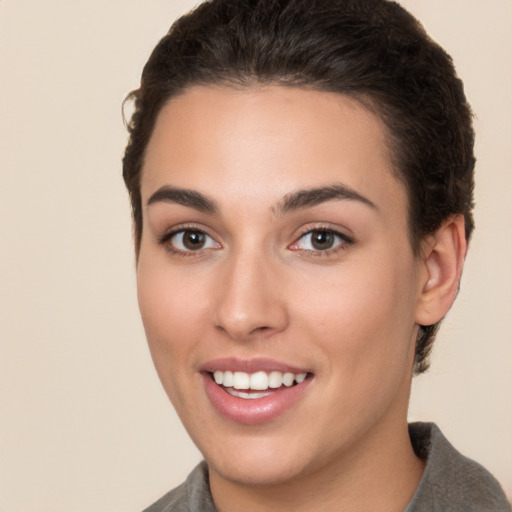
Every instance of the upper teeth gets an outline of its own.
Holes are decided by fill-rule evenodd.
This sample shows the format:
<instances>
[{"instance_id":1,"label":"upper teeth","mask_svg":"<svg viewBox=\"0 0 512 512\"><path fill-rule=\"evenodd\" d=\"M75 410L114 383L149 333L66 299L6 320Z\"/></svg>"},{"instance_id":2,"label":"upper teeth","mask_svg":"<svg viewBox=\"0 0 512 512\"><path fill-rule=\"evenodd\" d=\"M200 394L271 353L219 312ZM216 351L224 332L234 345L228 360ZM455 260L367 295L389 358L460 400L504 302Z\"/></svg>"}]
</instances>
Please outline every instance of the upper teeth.
<instances>
[{"instance_id":1,"label":"upper teeth","mask_svg":"<svg viewBox=\"0 0 512 512\"><path fill-rule=\"evenodd\" d=\"M225 387L231 387L239 389L265 390L269 388L278 388L284 385L288 387L292 386L294 382L300 383L305 380L307 373L294 374L289 372L284 373L277 371L272 371L268 373L263 371L259 371L251 374L243 372L222 371L218 370L213 373L214 379L216 383Z\"/></svg>"}]
</instances>

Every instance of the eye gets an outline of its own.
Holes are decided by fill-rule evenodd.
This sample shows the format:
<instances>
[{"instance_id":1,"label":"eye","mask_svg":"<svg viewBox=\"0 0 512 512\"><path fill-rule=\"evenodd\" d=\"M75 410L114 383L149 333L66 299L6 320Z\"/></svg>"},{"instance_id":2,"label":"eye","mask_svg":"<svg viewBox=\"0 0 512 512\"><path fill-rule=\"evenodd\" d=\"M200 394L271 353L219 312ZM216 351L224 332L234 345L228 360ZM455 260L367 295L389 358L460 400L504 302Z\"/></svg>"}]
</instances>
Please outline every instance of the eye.
<instances>
[{"instance_id":1,"label":"eye","mask_svg":"<svg viewBox=\"0 0 512 512\"><path fill-rule=\"evenodd\" d=\"M295 242L289 248L293 250L300 250L318 252L325 252L330 250L334 250L344 245L352 244L352 241L348 237L336 231L329 229L314 229L305 233Z\"/></svg>"},{"instance_id":2,"label":"eye","mask_svg":"<svg viewBox=\"0 0 512 512\"><path fill-rule=\"evenodd\" d=\"M207 249L215 249L220 248L220 245L212 238L204 232L200 230L188 229L184 229L166 235L162 241L162 243L167 244L171 250L178 252L192 252Z\"/></svg>"}]
</instances>

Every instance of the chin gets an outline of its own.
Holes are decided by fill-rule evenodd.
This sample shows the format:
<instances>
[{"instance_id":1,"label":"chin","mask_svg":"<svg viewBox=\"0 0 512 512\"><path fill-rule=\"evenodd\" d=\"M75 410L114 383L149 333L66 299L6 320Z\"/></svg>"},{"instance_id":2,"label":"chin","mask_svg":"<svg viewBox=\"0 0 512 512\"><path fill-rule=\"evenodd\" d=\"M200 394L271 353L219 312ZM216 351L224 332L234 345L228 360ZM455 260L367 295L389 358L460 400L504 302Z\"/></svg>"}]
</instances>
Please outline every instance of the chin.
<instances>
[{"instance_id":1,"label":"chin","mask_svg":"<svg viewBox=\"0 0 512 512\"><path fill-rule=\"evenodd\" d=\"M250 486L272 486L279 485L299 479L307 473L314 471L315 466L321 466L322 462L313 460L311 454L317 451L312 447L305 446L303 436L297 435L292 432L281 432L275 431L271 434L259 432L254 432L249 435L229 435L224 439L210 440L207 446L199 446L211 472L216 473L224 479L239 485Z\"/></svg>"},{"instance_id":2,"label":"chin","mask_svg":"<svg viewBox=\"0 0 512 512\"><path fill-rule=\"evenodd\" d=\"M280 454L275 454L272 456L247 456L237 457L237 460L206 460L211 471L216 473L226 480L239 485L255 487L270 486L277 486L294 480L300 477L303 472L303 466L300 461L284 460Z\"/></svg>"}]
</instances>

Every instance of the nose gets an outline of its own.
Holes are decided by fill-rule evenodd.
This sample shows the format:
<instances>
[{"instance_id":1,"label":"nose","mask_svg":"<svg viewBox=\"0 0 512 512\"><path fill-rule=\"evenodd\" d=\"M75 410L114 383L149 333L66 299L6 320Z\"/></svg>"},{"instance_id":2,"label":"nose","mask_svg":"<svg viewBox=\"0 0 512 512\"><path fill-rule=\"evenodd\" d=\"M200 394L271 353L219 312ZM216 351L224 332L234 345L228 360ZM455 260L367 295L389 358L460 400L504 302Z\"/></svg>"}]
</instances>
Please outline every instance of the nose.
<instances>
[{"instance_id":1,"label":"nose","mask_svg":"<svg viewBox=\"0 0 512 512\"><path fill-rule=\"evenodd\" d=\"M289 322L282 280L279 276L279 271L267 260L257 253L250 254L246 253L232 257L226 264L219 276L219 284L214 317L215 327L228 335L232 340L245 341L259 337L267 337L285 330Z\"/></svg>"}]
</instances>

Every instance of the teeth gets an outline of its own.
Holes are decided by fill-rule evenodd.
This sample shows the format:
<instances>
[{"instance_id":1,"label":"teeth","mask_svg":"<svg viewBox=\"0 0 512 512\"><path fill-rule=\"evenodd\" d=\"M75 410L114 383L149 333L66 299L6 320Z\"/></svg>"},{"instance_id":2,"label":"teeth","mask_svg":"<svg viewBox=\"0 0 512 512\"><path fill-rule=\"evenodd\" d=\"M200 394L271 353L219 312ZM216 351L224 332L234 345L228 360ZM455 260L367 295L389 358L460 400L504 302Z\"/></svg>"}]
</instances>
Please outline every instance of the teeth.
<instances>
[{"instance_id":1,"label":"teeth","mask_svg":"<svg viewBox=\"0 0 512 512\"><path fill-rule=\"evenodd\" d=\"M264 371L260 371L250 375L250 389L255 390L266 390L268 387L269 377Z\"/></svg>"},{"instance_id":2,"label":"teeth","mask_svg":"<svg viewBox=\"0 0 512 512\"><path fill-rule=\"evenodd\" d=\"M250 388L250 375L244 372L234 372L233 376L233 383L234 381L233 387L236 389L245 390Z\"/></svg>"},{"instance_id":3,"label":"teeth","mask_svg":"<svg viewBox=\"0 0 512 512\"><path fill-rule=\"evenodd\" d=\"M241 391L239 391L233 388L227 388L226 391L233 396L246 399L257 399L265 397L271 394L270 392L260 392L252 393Z\"/></svg>"},{"instance_id":4,"label":"teeth","mask_svg":"<svg viewBox=\"0 0 512 512\"><path fill-rule=\"evenodd\" d=\"M272 371L269 375L269 387L272 388L278 388L282 386L283 382L283 376L281 372L276 371Z\"/></svg>"},{"instance_id":5,"label":"teeth","mask_svg":"<svg viewBox=\"0 0 512 512\"><path fill-rule=\"evenodd\" d=\"M234 385L234 376L233 372L227 371L225 371L223 376L222 379L222 384L226 386L227 387L233 387Z\"/></svg>"},{"instance_id":6,"label":"teeth","mask_svg":"<svg viewBox=\"0 0 512 512\"><path fill-rule=\"evenodd\" d=\"M292 385L294 381L294 375L291 373L285 373L283 376L283 381L284 385L288 387L292 386Z\"/></svg>"},{"instance_id":7,"label":"teeth","mask_svg":"<svg viewBox=\"0 0 512 512\"><path fill-rule=\"evenodd\" d=\"M218 385L222 385L227 388L233 388L237 390L249 390L264 391L269 388L276 389L282 386L290 387L295 383L300 384L306 379L307 373L294 374L289 372L284 373L277 371L268 372L260 371L251 374L243 372L222 371L218 370L213 373L214 380ZM247 393L230 393L243 398L260 398L267 395L263 393L251 394Z\"/></svg>"},{"instance_id":8,"label":"teeth","mask_svg":"<svg viewBox=\"0 0 512 512\"><path fill-rule=\"evenodd\" d=\"M302 373L295 376L295 381L300 384L301 383L304 381L307 375L307 373Z\"/></svg>"}]
</instances>

